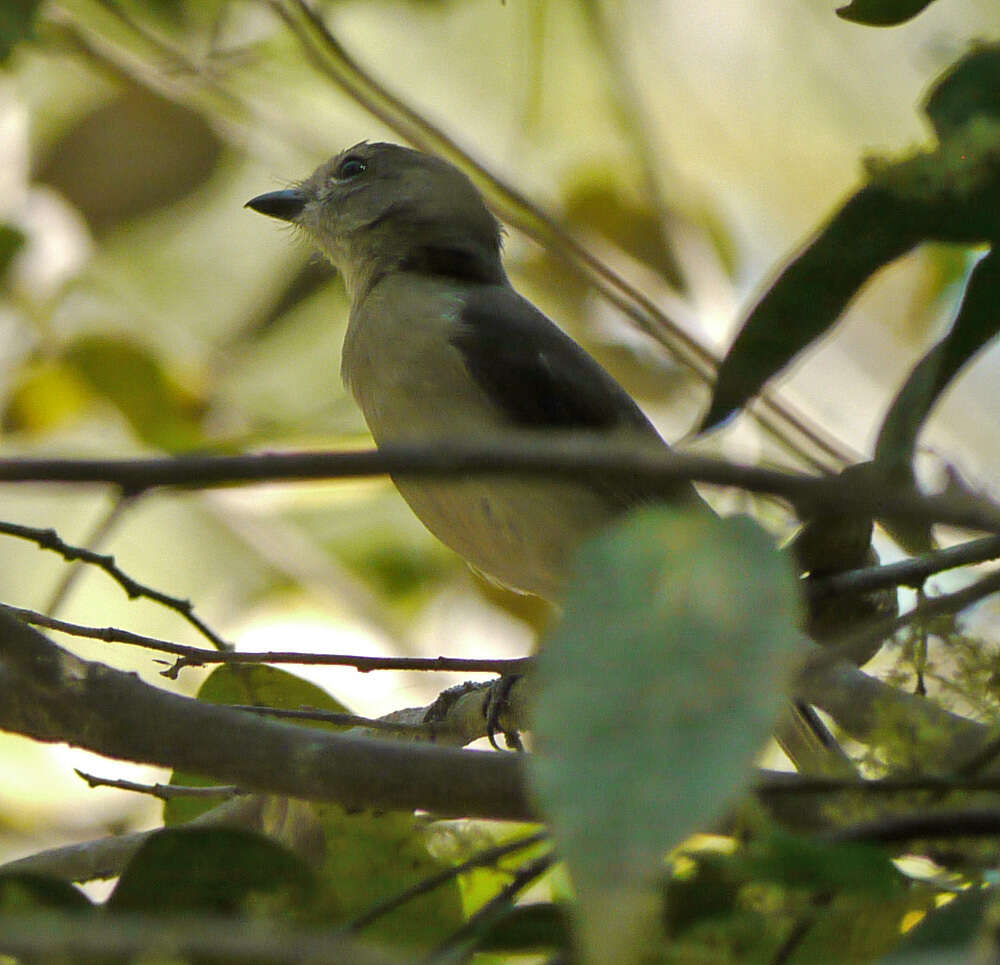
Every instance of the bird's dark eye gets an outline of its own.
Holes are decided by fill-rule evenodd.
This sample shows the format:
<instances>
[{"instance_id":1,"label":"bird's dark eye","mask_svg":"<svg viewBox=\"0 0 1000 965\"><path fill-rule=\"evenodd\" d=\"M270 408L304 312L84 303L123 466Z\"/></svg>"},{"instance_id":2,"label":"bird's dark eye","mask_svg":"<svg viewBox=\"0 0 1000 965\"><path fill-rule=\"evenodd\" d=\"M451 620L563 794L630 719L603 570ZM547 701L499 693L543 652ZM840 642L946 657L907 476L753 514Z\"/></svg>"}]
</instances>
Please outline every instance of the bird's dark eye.
<instances>
[{"instance_id":1,"label":"bird's dark eye","mask_svg":"<svg viewBox=\"0 0 1000 965\"><path fill-rule=\"evenodd\" d=\"M355 156L350 156L340 161L334 172L334 178L339 181L350 180L359 176L367 170L367 161Z\"/></svg>"}]
</instances>

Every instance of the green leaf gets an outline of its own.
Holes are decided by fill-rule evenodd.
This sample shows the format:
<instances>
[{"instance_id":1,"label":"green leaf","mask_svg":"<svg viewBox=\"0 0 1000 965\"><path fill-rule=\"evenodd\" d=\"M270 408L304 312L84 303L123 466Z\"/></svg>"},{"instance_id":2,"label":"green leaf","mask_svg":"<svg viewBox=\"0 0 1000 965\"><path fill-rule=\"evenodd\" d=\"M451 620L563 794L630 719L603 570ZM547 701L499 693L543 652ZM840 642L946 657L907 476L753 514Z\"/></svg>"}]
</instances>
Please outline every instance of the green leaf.
<instances>
[{"instance_id":1,"label":"green leaf","mask_svg":"<svg viewBox=\"0 0 1000 965\"><path fill-rule=\"evenodd\" d=\"M836 10L837 15L842 19L871 26L891 26L900 24L915 17L935 0L853 0L849 4Z\"/></svg>"},{"instance_id":2,"label":"green leaf","mask_svg":"<svg viewBox=\"0 0 1000 965\"><path fill-rule=\"evenodd\" d=\"M315 810L325 835L326 851L316 877L321 885L309 910L310 920L325 923L347 923L371 910L372 906L394 897L444 870L451 864L436 857L429 848L425 820L407 812L349 813L335 804L315 804ZM366 925L360 934L362 938L395 946L426 951L441 944L466 921L458 878L453 877L438 887L412 897L397 908Z\"/></svg>"},{"instance_id":3,"label":"green leaf","mask_svg":"<svg viewBox=\"0 0 1000 965\"><path fill-rule=\"evenodd\" d=\"M64 353L64 361L92 390L117 408L140 439L152 446L170 451L182 451L202 445L204 440L199 421L201 402L174 382L168 375L160 361L145 347L125 338L106 335L86 335L76 339Z\"/></svg>"},{"instance_id":4,"label":"green leaf","mask_svg":"<svg viewBox=\"0 0 1000 965\"><path fill-rule=\"evenodd\" d=\"M978 115L1000 120L1000 45L979 45L961 59L938 80L924 104L924 110L932 122L939 138L944 139Z\"/></svg>"},{"instance_id":5,"label":"green leaf","mask_svg":"<svg viewBox=\"0 0 1000 965\"><path fill-rule=\"evenodd\" d=\"M966 70L955 69L955 81L944 81L928 105L943 136L936 151L919 151L898 161L868 161L870 183L853 195L806 248L785 269L750 314L720 366L712 402L701 430L716 426L746 404L772 378L784 370L797 355L828 332L868 277L924 240L977 245L1000 238L1000 116L995 75L1000 72L996 47L981 52ZM984 88L977 97L977 84Z\"/></svg>"},{"instance_id":6,"label":"green leaf","mask_svg":"<svg viewBox=\"0 0 1000 965\"><path fill-rule=\"evenodd\" d=\"M0 63L5 62L19 42L32 38L34 34L35 23L41 4L40 0L6 0L0 7Z\"/></svg>"},{"instance_id":7,"label":"green leaf","mask_svg":"<svg viewBox=\"0 0 1000 965\"><path fill-rule=\"evenodd\" d=\"M107 909L119 912L156 914L201 911L220 914L235 914L245 910L250 896L256 892L271 893L284 889L300 893L310 890L314 878L308 867L292 853L265 836L237 829L205 828L174 828L160 830L146 840L125 868L114 891L107 901Z\"/></svg>"},{"instance_id":8,"label":"green leaf","mask_svg":"<svg viewBox=\"0 0 1000 965\"><path fill-rule=\"evenodd\" d=\"M564 618L540 650L535 723L538 754L528 762L539 804L550 823L580 896L580 922L585 932L585 949L594 961L608 960L611 948L620 956L623 935L639 954L659 911L648 885L661 869L665 851L721 814L739 791L784 702L782 681L791 656L800 648L798 582L786 556L777 551L769 534L747 518L720 519L703 513L644 508L584 545L567 595Z\"/></svg>"},{"instance_id":9,"label":"green leaf","mask_svg":"<svg viewBox=\"0 0 1000 965\"><path fill-rule=\"evenodd\" d=\"M314 684L286 671L264 665L220 666L203 681L196 698L208 703L224 705L235 704L250 704L296 710L306 708L337 713L348 713L347 709L329 694ZM164 803L163 816L165 825L170 826L187 822L215 806L219 802L195 798L175 798ZM209 786L218 783L193 774L174 771L169 783L182 786ZM330 730L343 730L336 724L303 720L293 723Z\"/></svg>"},{"instance_id":10,"label":"green leaf","mask_svg":"<svg viewBox=\"0 0 1000 965\"><path fill-rule=\"evenodd\" d=\"M921 218L912 216L890 191L867 185L850 198L808 246L785 269L750 314L720 366L711 406L702 424L703 432L723 421L757 394L767 381L782 371L795 356L827 332L870 276L916 245L926 232Z\"/></svg>"},{"instance_id":11,"label":"green leaf","mask_svg":"<svg viewBox=\"0 0 1000 965\"><path fill-rule=\"evenodd\" d=\"M1000 254L992 250L973 269L957 316L948 334L926 354L914 368L894 399L880 429L875 449L875 461L886 471L910 470L919 433L941 395L967 363L1000 331Z\"/></svg>"}]
</instances>

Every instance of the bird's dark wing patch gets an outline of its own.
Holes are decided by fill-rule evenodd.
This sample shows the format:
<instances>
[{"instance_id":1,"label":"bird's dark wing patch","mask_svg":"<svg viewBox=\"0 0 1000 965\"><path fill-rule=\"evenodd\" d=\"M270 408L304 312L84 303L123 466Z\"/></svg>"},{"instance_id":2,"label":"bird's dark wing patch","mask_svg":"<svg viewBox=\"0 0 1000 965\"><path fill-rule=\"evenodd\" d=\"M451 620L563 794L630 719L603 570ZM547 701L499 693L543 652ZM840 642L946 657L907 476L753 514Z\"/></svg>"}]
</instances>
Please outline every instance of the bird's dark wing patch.
<instances>
[{"instance_id":1,"label":"bird's dark wing patch","mask_svg":"<svg viewBox=\"0 0 1000 965\"><path fill-rule=\"evenodd\" d=\"M488 286L471 293L459 314L459 327L450 341L461 351L470 374L515 427L530 429L614 429L628 426L655 433L642 411L616 381L588 354L524 298L507 286Z\"/></svg>"}]
</instances>

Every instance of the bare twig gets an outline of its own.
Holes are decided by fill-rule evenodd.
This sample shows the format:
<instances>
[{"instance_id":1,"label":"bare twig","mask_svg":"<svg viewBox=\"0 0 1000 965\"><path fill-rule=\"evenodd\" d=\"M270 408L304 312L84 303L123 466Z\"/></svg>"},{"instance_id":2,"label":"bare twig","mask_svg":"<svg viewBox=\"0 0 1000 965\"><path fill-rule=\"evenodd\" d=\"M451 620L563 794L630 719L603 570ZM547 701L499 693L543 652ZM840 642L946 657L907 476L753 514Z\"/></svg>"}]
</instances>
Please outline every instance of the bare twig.
<instances>
[{"instance_id":1,"label":"bare twig","mask_svg":"<svg viewBox=\"0 0 1000 965\"><path fill-rule=\"evenodd\" d=\"M74 772L92 788L105 787L140 793L166 801L181 798L204 798L233 797L248 793L234 785L187 786L156 783L151 785L119 779L110 779L90 774L75 767Z\"/></svg>"},{"instance_id":2,"label":"bare twig","mask_svg":"<svg viewBox=\"0 0 1000 965\"><path fill-rule=\"evenodd\" d=\"M548 833L543 830L518 840L482 850L465 861L428 878L390 898L373 906L362 915L350 922L346 929L350 932L357 932L362 930L373 922L408 902L445 884L460 875L474 869L496 864L502 858L540 843L548 839Z\"/></svg>"},{"instance_id":3,"label":"bare twig","mask_svg":"<svg viewBox=\"0 0 1000 965\"><path fill-rule=\"evenodd\" d=\"M864 823L838 828L822 836L827 840L837 842L864 842L884 844L897 844L921 838L953 839L967 837L1000 836L1000 809L970 809L942 810L929 813L898 815L887 815Z\"/></svg>"},{"instance_id":4,"label":"bare twig","mask_svg":"<svg viewBox=\"0 0 1000 965\"><path fill-rule=\"evenodd\" d=\"M96 552L104 545L113 531L122 521L128 511L134 507L140 496L120 492L107 511L98 521L84 542L88 549ZM67 569L55 589L45 608L45 612L55 615L68 597L74 586L84 571L84 561L79 560Z\"/></svg>"},{"instance_id":5,"label":"bare twig","mask_svg":"<svg viewBox=\"0 0 1000 965\"><path fill-rule=\"evenodd\" d=\"M56 552L69 562L80 561L96 567L104 572L120 586L131 600L142 598L148 599L176 612L220 650L228 650L232 647L220 637L194 613L194 606L191 601L172 596L135 580L118 567L113 556L98 553L86 548L72 545L62 540L54 529L31 527L0 520L0 533L34 542L42 549Z\"/></svg>"},{"instance_id":6,"label":"bare twig","mask_svg":"<svg viewBox=\"0 0 1000 965\"><path fill-rule=\"evenodd\" d=\"M919 622L957 613L990 595L1000 592L1000 571L996 571L960 590L929 598L913 609L896 617L875 621L861 630L850 634L825 647L810 659L811 663L833 662L840 659L850 659L853 654L870 653L873 646L890 637L900 630Z\"/></svg>"},{"instance_id":7,"label":"bare twig","mask_svg":"<svg viewBox=\"0 0 1000 965\"><path fill-rule=\"evenodd\" d=\"M431 963L441 958L449 962L466 961L474 950L474 941L487 927L508 912L518 894L535 882L555 864L556 856L551 853L534 860L519 868L510 882L492 899L481 907L430 956Z\"/></svg>"},{"instance_id":8,"label":"bare twig","mask_svg":"<svg viewBox=\"0 0 1000 965\"><path fill-rule=\"evenodd\" d=\"M811 600L902 586L918 587L930 577L938 573L963 566L972 565L1000 558L1000 536L988 536L929 553L918 557L893 563L847 571L808 582L807 594Z\"/></svg>"},{"instance_id":9,"label":"bare twig","mask_svg":"<svg viewBox=\"0 0 1000 965\"><path fill-rule=\"evenodd\" d=\"M785 796L792 797L846 793L854 793L876 796L923 792L967 792L1000 790L1000 775L996 774L984 777L925 774L874 779L824 777L788 772L767 771L759 773L753 787L754 794L766 798Z\"/></svg>"},{"instance_id":10,"label":"bare twig","mask_svg":"<svg viewBox=\"0 0 1000 965\"><path fill-rule=\"evenodd\" d=\"M101 628L59 620L31 610L0 604L0 609L29 624L59 631L74 636L95 639L110 643L121 643L170 654L180 658L162 674L174 680L181 669L212 664L290 664L352 667L364 673L380 670L395 670L488 673L504 674L519 668L523 662L520 658L487 659L443 657L424 658L414 657L392 657L281 651L277 652L213 651L181 644L112 627Z\"/></svg>"}]
</instances>

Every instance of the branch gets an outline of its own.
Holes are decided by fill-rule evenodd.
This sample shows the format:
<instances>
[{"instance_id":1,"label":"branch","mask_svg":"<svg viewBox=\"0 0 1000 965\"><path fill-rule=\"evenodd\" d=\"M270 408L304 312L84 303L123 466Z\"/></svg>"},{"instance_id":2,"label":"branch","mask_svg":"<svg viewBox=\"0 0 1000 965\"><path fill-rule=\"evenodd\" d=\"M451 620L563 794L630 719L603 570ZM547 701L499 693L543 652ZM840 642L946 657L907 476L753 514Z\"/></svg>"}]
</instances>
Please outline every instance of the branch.
<instances>
[{"instance_id":1,"label":"branch","mask_svg":"<svg viewBox=\"0 0 1000 965\"><path fill-rule=\"evenodd\" d=\"M1000 536L989 536L959 544L914 558L892 563L846 571L810 581L807 587L807 595L811 602L834 596L860 593L903 586L919 587L930 577L944 571L1000 558Z\"/></svg>"},{"instance_id":2,"label":"branch","mask_svg":"<svg viewBox=\"0 0 1000 965\"><path fill-rule=\"evenodd\" d=\"M161 691L128 674L74 656L7 613L0 610L0 728L48 742L64 742L115 758L178 768L256 791L272 792L307 799L336 801L350 808L422 809L441 814L525 820L534 813L524 790L523 761L517 756L349 736L285 724Z\"/></svg>"},{"instance_id":3,"label":"branch","mask_svg":"<svg viewBox=\"0 0 1000 965\"><path fill-rule=\"evenodd\" d=\"M827 660L823 651L818 650L818 659L808 662L797 674L791 686L793 698L815 706L831 716L842 729L859 742L871 744L876 738L884 738L889 727L896 733L904 732L908 746L921 748L921 761L927 771L953 772L956 763L973 759L987 744L993 733L990 728L944 709L925 698L901 691L865 673L845 660Z\"/></svg>"},{"instance_id":4,"label":"branch","mask_svg":"<svg viewBox=\"0 0 1000 965\"><path fill-rule=\"evenodd\" d=\"M890 815L859 824L840 828L823 835L828 840L836 842L865 842L883 844L896 844L923 838L939 838L950 839L967 837L1000 836L1000 809L960 809L917 814Z\"/></svg>"},{"instance_id":5,"label":"branch","mask_svg":"<svg viewBox=\"0 0 1000 965\"><path fill-rule=\"evenodd\" d=\"M871 654L874 647L900 630L919 622L925 622L935 617L953 615L989 596L1000 591L1000 571L994 571L975 582L957 591L926 599L918 606L899 616L876 620L857 631L849 633L831 643L809 659L811 663L833 662L839 659L851 659L857 662L864 662L869 658L858 655Z\"/></svg>"},{"instance_id":6,"label":"branch","mask_svg":"<svg viewBox=\"0 0 1000 965\"><path fill-rule=\"evenodd\" d=\"M669 501L678 481L689 480L780 496L792 502L803 516L840 512L937 522L990 532L1000 531L1000 508L987 499L954 489L940 495L927 495L892 484L866 481L865 486L848 484L836 477L820 477L737 464L716 458L677 453L661 445L625 445L591 433L524 433L485 445L458 441L387 445L378 450L211 456L127 460L0 459L0 482L58 482L115 484L133 493L166 486L201 488L263 482L354 478L385 475L444 478L499 474L600 480L602 484L622 480Z\"/></svg>"}]
</instances>

